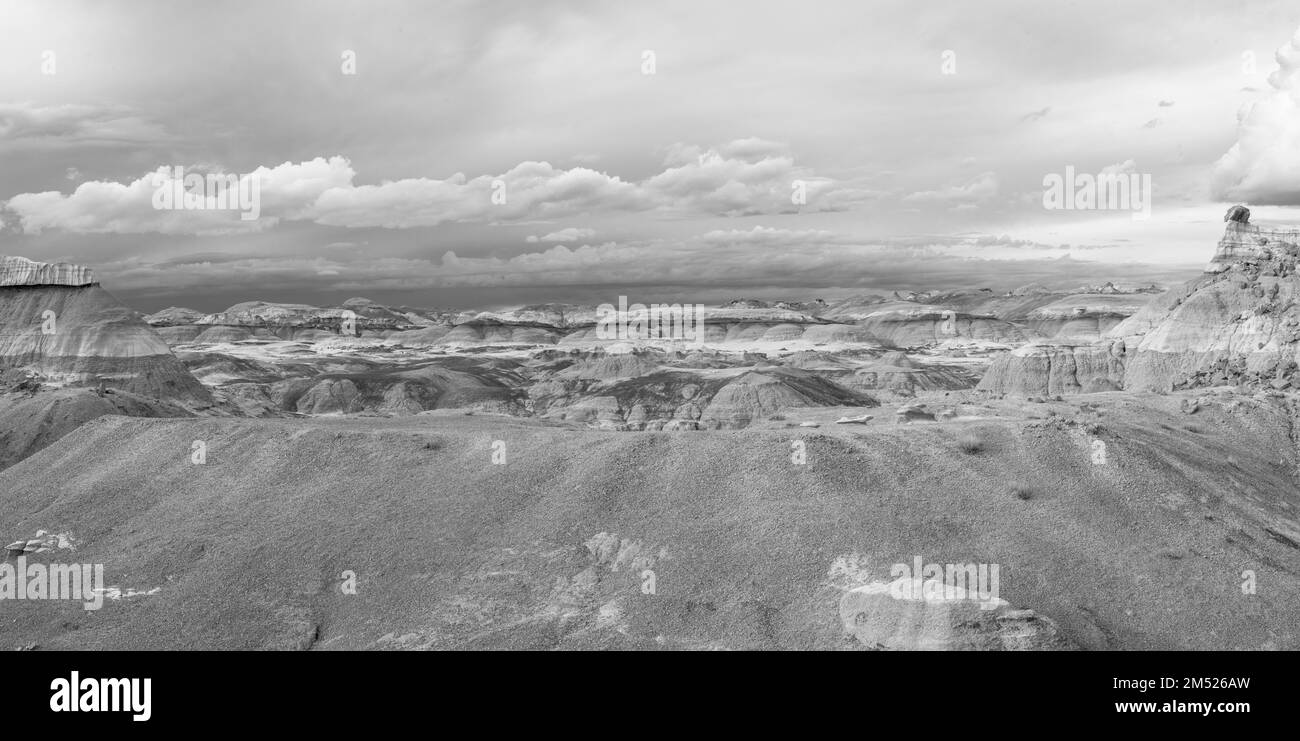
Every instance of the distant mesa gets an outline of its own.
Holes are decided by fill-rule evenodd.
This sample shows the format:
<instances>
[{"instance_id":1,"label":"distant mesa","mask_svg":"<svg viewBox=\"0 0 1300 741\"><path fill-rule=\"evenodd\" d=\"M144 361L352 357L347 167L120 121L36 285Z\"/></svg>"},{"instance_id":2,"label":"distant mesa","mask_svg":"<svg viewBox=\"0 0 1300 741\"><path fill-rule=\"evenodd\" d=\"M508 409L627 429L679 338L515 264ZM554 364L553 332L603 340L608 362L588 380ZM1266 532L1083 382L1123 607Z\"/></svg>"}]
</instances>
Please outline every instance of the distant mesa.
<instances>
[{"instance_id":1,"label":"distant mesa","mask_svg":"<svg viewBox=\"0 0 1300 741\"><path fill-rule=\"evenodd\" d=\"M206 315L202 312L182 307L171 306L153 314L145 316L143 320L152 325L165 325L191 323L199 322Z\"/></svg>"},{"instance_id":2,"label":"distant mesa","mask_svg":"<svg viewBox=\"0 0 1300 741\"><path fill-rule=\"evenodd\" d=\"M54 386L82 386L113 388L156 399L184 400L202 404L211 402L210 393L184 369L165 342L137 315L100 286L91 269L77 265L41 263L18 256L0 257L0 370L14 369L34 374L43 383Z\"/></svg>"},{"instance_id":3,"label":"distant mesa","mask_svg":"<svg viewBox=\"0 0 1300 741\"><path fill-rule=\"evenodd\" d=\"M34 261L20 256L0 256L0 287L23 286L66 286L77 287L93 285L98 282L90 268L64 263L46 263Z\"/></svg>"},{"instance_id":4,"label":"distant mesa","mask_svg":"<svg viewBox=\"0 0 1300 741\"><path fill-rule=\"evenodd\" d=\"M584 304L542 303L480 311L387 306L358 296L329 307L250 300L211 314L173 306L143 318L176 351L182 363L220 399L233 400L245 414L414 414L455 408L532 417L611 430L733 429L779 421L789 410L819 407L862 407L975 388L993 355L1031 342L1066 341L1081 351L1040 352L1035 359L1019 361L1036 380L1035 394L1063 384L1076 391L1119 386L1123 364L1104 355L1092 360L1088 346L1142 308L1160 287L1108 283L1065 288L1034 283L1016 288L907 291L825 299L737 297L718 306L702 307L704 335L687 343L610 338L597 331L598 307ZM1083 383L1074 383L1071 363L1082 366Z\"/></svg>"},{"instance_id":5,"label":"distant mesa","mask_svg":"<svg viewBox=\"0 0 1300 741\"><path fill-rule=\"evenodd\" d=\"M1047 294L1053 292L1048 288L1042 284L1034 283L1015 288L1010 294L1014 296L1026 296L1040 294Z\"/></svg>"},{"instance_id":6,"label":"distant mesa","mask_svg":"<svg viewBox=\"0 0 1300 741\"><path fill-rule=\"evenodd\" d=\"M740 297L716 307L703 307L704 333L700 346L604 338L595 330L599 311L592 305L544 303L482 311L390 307L358 297L333 307L248 300L212 314L172 306L143 319L172 346L188 369L220 398L233 399L246 414L411 414L455 408L533 417L612 430L733 429L780 420L789 410L818 407L859 407L976 387L991 355L1036 340L1065 339L1079 345L1094 342L1145 304L1158 288L1107 284L1064 289L1032 284L1014 292L989 289L906 291L896 299L870 293L831 301ZM355 323L354 331L343 332L343 322Z\"/></svg>"}]
</instances>

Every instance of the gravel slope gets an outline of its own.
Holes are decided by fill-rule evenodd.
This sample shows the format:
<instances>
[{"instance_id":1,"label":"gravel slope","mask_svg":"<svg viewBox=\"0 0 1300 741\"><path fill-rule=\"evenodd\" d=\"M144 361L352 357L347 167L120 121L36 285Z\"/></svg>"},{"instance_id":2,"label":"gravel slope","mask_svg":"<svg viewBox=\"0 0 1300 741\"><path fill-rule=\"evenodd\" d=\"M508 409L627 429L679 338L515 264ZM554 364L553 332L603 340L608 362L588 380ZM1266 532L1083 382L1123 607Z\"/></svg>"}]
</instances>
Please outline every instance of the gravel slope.
<instances>
[{"instance_id":1,"label":"gravel slope","mask_svg":"<svg viewBox=\"0 0 1300 741\"><path fill-rule=\"evenodd\" d=\"M1092 396L1101 414L1067 404L997 408L981 418L939 423L677 433L612 433L560 428L508 417L438 413L395 419L143 419L103 416L0 474L0 539L6 543L38 532L67 533L76 548L30 556L51 561L104 562L109 585L150 594L109 601L98 613L60 602L0 602L0 649L36 644L41 648L703 648L864 649L839 616L846 589L869 580L888 580L891 565L914 560L1000 564L1001 598L1053 620L1068 644L1093 649L1294 649L1300 647L1300 529L1290 414L1277 402L1233 398L1205 403L1193 417L1179 413L1179 397ZM207 442L207 464L190 463L193 440ZM1256 572L1257 594L1242 595L1242 571ZM807 465L791 463L793 441L806 445ZM357 594L343 594L343 572L356 572ZM1094 438L1106 443L1106 463L1094 464ZM494 440L505 442L506 463L493 465ZM962 435L980 440L977 453L958 449ZM654 572L654 594L645 594L646 571Z\"/></svg>"}]
</instances>

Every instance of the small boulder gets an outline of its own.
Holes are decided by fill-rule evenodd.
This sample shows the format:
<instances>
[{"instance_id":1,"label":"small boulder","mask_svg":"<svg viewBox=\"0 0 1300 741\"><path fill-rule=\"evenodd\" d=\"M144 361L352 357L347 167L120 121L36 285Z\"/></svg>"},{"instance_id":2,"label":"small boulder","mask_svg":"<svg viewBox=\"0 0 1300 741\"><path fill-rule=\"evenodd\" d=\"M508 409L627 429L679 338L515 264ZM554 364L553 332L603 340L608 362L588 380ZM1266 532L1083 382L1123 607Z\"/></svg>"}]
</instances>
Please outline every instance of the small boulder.
<instances>
[{"instance_id":1,"label":"small boulder","mask_svg":"<svg viewBox=\"0 0 1300 741\"><path fill-rule=\"evenodd\" d=\"M935 415L926 410L925 404L911 404L898 408L895 412L895 423L900 424L906 424L915 421L935 421Z\"/></svg>"}]
</instances>

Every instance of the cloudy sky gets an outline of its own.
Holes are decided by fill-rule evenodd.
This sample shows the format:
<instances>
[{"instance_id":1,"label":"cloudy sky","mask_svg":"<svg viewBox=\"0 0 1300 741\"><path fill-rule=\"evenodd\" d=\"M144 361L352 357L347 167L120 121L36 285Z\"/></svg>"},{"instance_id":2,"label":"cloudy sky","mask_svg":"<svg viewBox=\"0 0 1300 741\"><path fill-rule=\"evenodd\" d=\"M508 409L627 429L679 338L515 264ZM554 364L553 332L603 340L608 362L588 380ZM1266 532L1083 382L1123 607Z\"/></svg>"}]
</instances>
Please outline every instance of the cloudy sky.
<instances>
[{"instance_id":1,"label":"cloudy sky","mask_svg":"<svg viewBox=\"0 0 1300 741\"><path fill-rule=\"evenodd\" d=\"M541 301L714 301L741 296L814 298L885 290L1186 279L1209 260L1228 204L1247 201L1259 221L1300 222L1300 8L1293 2L1022 2L914 1L578 2L245 2L0 0L0 253L91 265L108 289L144 311L175 304L211 311L244 300L335 302L354 296L421 306L487 307ZM256 176L260 187L258 219L241 220L238 211L154 209L155 172L188 171ZM1048 210L1043 205L1044 177L1078 173L1126 172L1151 178L1151 215L1144 221L1123 210Z\"/></svg>"}]
</instances>

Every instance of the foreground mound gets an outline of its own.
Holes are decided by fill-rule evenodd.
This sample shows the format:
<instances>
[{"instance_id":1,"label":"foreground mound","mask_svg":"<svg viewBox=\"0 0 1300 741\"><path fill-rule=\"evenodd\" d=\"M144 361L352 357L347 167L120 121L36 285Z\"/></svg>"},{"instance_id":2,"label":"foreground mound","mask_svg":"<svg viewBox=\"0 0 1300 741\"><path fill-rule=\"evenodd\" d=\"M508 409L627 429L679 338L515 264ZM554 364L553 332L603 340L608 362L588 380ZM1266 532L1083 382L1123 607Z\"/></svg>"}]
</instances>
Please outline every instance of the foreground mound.
<instances>
[{"instance_id":1,"label":"foreground mound","mask_svg":"<svg viewBox=\"0 0 1300 741\"><path fill-rule=\"evenodd\" d=\"M31 539L39 531L65 535L69 548L28 555L33 561L104 563L110 598L98 612L71 601L6 602L0 647L82 648L803 648L1036 647L1233 649L1298 648L1293 619L1300 611L1300 531L1291 418L1283 407L1245 399L1206 401L1193 419L1179 413L1177 397L1132 398L1102 395L1103 414L1058 403L1049 420L1004 419L878 428L659 434L560 429L513 418L440 414L394 419L153 420L101 417L0 475L0 540ZM1000 566L997 610L891 608L871 591L912 561ZM205 444L206 463L192 463L194 441Z\"/></svg>"},{"instance_id":2,"label":"foreground mound","mask_svg":"<svg viewBox=\"0 0 1300 741\"><path fill-rule=\"evenodd\" d=\"M0 394L0 418L5 420L0 436L0 469L5 468L42 449L83 424L104 415L118 415L144 417L189 417L191 413L177 405L121 391L109 390L102 394L86 389L63 389L30 393L21 392Z\"/></svg>"}]
</instances>

